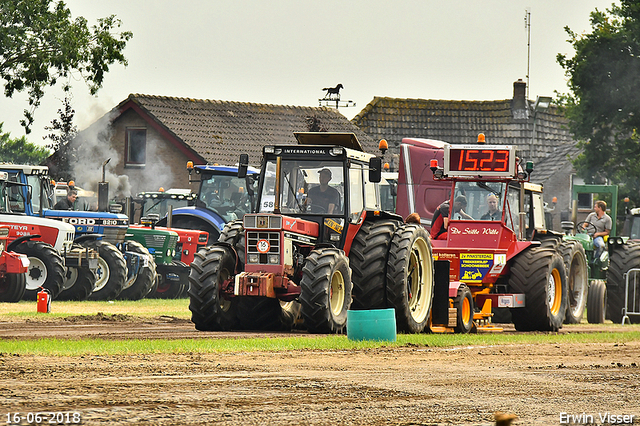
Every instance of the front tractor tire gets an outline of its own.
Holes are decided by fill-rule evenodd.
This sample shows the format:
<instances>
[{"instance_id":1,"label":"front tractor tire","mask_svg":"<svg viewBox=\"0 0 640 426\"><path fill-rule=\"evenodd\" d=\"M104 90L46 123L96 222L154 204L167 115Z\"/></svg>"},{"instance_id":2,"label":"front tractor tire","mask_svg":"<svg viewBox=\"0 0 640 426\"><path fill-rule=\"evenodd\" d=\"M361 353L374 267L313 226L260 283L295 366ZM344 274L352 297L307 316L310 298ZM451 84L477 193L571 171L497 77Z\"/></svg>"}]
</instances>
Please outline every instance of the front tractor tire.
<instances>
[{"instance_id":1,"label":"front tractor tire","mask_svg":"<svg viewBox=\"0 0 640 426\"><path fill-rule=\"evenodd\" d=\"M27 300L36 300L39 291L41 287L49 291L52 299L57 298L61 291L65 277L64 259L59 254L51 245L41 241L24 241L14 249L15 252L25 254L29 259L30 265L26 274L26 289L23 298Z\"/></svg>"},{"instance_id":2,"label":"front tractor tire","mask_svg":"<svg viewBox=\"0 0 640 426\"><path fill-rule=\"evenodd\" d=\"M474 307L474 303L471 291L466 284L461 284L458 288L457 295L453 301L453 305L456 310L456 321L455 332L465 334L469 333L473 327Z\"/></svg>"},{"instance_id":3,"label":"front tractor tire","mask_svg":"<svg viewBox=\"0 0 640 426\"><path fill-rule=\"evenodd\" d=\"M146 258L146 262L140 266L138 273L132 285L122 290L117 298L120 300L140 300L147 296L150 292L156 280L156 265L153 256L149 253L148 249L141 244L135 241L130 240L126 242L127 250L142 255Z\"/></svg>"},{"instance_id":4,"label":"front tractor tire","mask_svg":"<svg viewBox=\"0 0 640 426\"><path fill-rule=\"evenodd\" d=\"M188 293L190 298L189 308L192 313L192 321L198 331L228 331L237 326L237 298L227 300L221 297L221 285L234 277L235 255L225 247L215 246L201 249L197 252L191 266L191 271L189 277L190 284Z\"/></svg>"},{"instance_id":5,"label":"front tractor tire","mask_svg":"<svg viewBox=\"0 0 640 426\"><path fill-rule=\"evenodd\" d=\"M567 288L568 292L567 307L564 323L569 324L578 324L581 322L587 302L587 298L589 286L588 275L588 268L586 256L584 249L581 243L577 241L565 241L558 246L558 252L562 256L567 276Z\"/></svg>"},{"instance_id":6,"label":"front tractor tire","mask_svg":"<svg viewBox=\"0 0 640 426\"><path fill-rule=\"evenodd\" d=\"M587 303L587 321L592 324L599 324L604 323L606 317L607 301L607 290L605 282L601 280L594 280L591 284L589 288Z\"/></svg>"},{"instance_id":7,"label":"front tractor tire","mask_svg":"<svg viewBox=\"0 0 640 426\"><path fill-rule=\"evenodd\" d=\"M19 302L22 298L26 289L26 276L25 272L20 274L5 274L4 278L0 280L0 302L4 302L15 303Z\"/></svg>"},{"instance_id":8,"label":"front tractor tire","mask_svg":"<svg viewBox=\"0 0 640 426\"><path fill-rule=\"evenodd\" d=\"M307 256L302 272L300 301L301 305L301 312L305 326L309 332L330 334L343 333L347 324L347 311L351 305L352 293L351 271L349 267L349 260L342 250L327 248L314 250Z\"/></svg>"},{"instance_id":9,"label":"front tractor tire","mask_svg":"<svg viewBox=\"0 0 640 426\"><path fill-rule=\"evenodd\" d=\"M431 311L434 292L435 280L431 245L428 234L422 226L411 224L402 224L394 234L390 244L387 271L386 289L388 306L395 308L397 331L411 333L421 333L427 326Z\"/></svg>"},{"instance_id":10,"label":"front tractor tire","mask_svg":"<svg viewBox=\"0 0 640 426\"><path fill-rule=\"evenodd\" d=\"M96 270L96 281L95 288L89 298L91 300L115 300L122 290L125 285L127 274L127 266L123 255L113 244L100 240L88 242L87 246L97 251L99 256L98 261L98 267Z\"/></svg>"},{"instance_id":11,"label":"front tractor tire","mask_svg":"<svg viewBox=\"0 0 640 426\"><path fill-rule=\"evenodd\" d=\"M96 280L96 275L93 270L92 270L87 267L75 268L77 267L68 267L66 273L65 280L62 291L58 297L58 300L73 301L82 301L87 300L95 288Z\"/></svg>"},{"instance_id":12,"label":"front tractor tire","mask_svg":"<svg viewBox=\"0 0 640 426\"><path fill-rule=\"evenodd\" d=\"M525 307L511 309L513 323L517 331L558 331L562 326L567 307L567 293L566 275L563 260L555 250L539 247L534 247L528 249L516 256L512 263L509 284L513 293L525 293Z\"/></svg>"}]
</instances>

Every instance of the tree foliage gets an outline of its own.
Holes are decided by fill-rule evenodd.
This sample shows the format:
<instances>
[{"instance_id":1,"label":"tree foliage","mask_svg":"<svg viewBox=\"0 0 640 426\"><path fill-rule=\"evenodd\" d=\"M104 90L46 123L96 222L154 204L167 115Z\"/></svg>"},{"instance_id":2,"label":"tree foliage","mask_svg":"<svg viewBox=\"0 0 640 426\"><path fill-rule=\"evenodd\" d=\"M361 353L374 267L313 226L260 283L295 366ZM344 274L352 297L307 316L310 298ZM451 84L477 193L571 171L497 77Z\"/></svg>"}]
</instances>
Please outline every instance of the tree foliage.
<instances>
[{"instance_id":1,"label":"tree foliage","mask_svg":"<svg viewBox=\"0 0 640 426\"><path fill-rule=\"evenodd\" d=\"M105 75L109 70L109 66L117 62L126 66L127 62L122 52L128 40L134 35L130 32L113 33L114 29L120 28L121 22L113 15L98 20L96 25L88 27L86 18L80 17L72 19L70 11L63 1L41 0L0 0L0 77L5 80L4 95L11 98L14 93L26 91L29 96L29 109L24 110L24 118L21 123L29 134L33 120L33 113L39 105L47 86L53 86L61 78L68 78L74 73L79 74L89 87L89 91L93 96L101 88Z\"/></svg>"},{"instance_id":2,"label":"tree foliage","mask_svg":"<svg viewBox=\"0 0 640 426\"><path fill-rule=\"evenodd\" d=\"M50 132L45 138L52 142L47 146L55 152L48 160L47 164L49 168L50 175L55 179L69 181L71 177L72 164L78 164L79 158L78 147L73 145L73 141L77 133L77 127L73 122L75 111L72 107L70 90L68 86L63 87L67 95L63 101L63 107L57 111L59 117L52 120L50 126L46 126L44 129Z\"/></svg>"},{"instance_id":3,"label":"tree foliage","mask_svg":"<svg viewBox=\"0 0 640 426\"><path fill-rule=\"evenodd\" d=\"M603 183L606 179L620 186L622 195L628 194L640 202L640 142L637 130L640 124L640 4L633 0L622 0L620 6L614 5L604 13L597 9L590 14L591 34L577 34L565 27L575 52L572 58L559 54L557 59L567 75L570 93L562 96L572 132L581 141L583 152L574 163L579 175L589 183Z\"/></svg>"},{"instance_id":4,"label":"tree foliage","mask_svg":"<svg viewBox=\"0 0 640 426\"><path fill-rule=\"evenodd\" d=\"M36 145L27 141L25 136L18 138L11 138L9 132L5 133L1 130L4 123L0 123L0 161L17 164L39 165L48 157L50 153L48 149L44 147Z\"/></svg>"}]
</instances>

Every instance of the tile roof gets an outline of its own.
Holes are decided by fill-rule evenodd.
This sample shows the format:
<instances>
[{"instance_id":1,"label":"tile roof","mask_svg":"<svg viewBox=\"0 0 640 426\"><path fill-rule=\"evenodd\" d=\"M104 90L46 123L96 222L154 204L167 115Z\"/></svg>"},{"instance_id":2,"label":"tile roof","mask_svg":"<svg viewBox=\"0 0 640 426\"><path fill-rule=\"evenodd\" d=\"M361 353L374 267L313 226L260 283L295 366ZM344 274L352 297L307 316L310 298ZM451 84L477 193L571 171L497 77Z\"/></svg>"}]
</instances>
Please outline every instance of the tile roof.
<instances>
[{"instance_id":1,"label":"tile roof","mask_svg":"<svg viewBox=\"0 0 640 426\"><path fill-rule=\"evenodd\" d=\"M533 123L532 102L522 100L522 106L518 107L515 99L488 101L468 101L413 99L381 97L376 97L351 121L376 140L387 139L390 147L398 145L404 137L435 139L453 143L476 143L478 133L485 133L487 144L502 144L517 145L519 154L523 159L538 162L553 152L557 147L574 143L567 127L567 121L554 105L535 115L535 138L533 138Z\"/></svg>"},{"instance_id":2,"label":"tile roof","mask_svg":"<svg viewBox=\"0 0 640 426\"><path fill-rule=\"evenodd\" d=\"M251 165L259 165L263 146L270 144L297 144L293 132L308 131L307 118L316 116L325 131L354 132L366 151L373 153L378 150L378 143L336 110L328 107L311 107L278 105L212 100L206 100L137 94L132 94L116 108L122 112L133 103L141 109L143 113L163 127L178 141L197 153L207 162L231 165L236 164L240 153L248 153Z\"/></svg>"},{"instance_id":3,"label":"tile roof","mask_svg":"<svg viewBox=\"0 0 640 426\"><path fill-rule=\"evenodd\" d=\"M576 158L582 151L581 149L577 147L577 143L567 143L567 144L559 146L550 154L544 159L534 165L534 170L531 176L531 181L544 184L550 178L565 167L568 163Z\"/></svg>"}]
</instances>

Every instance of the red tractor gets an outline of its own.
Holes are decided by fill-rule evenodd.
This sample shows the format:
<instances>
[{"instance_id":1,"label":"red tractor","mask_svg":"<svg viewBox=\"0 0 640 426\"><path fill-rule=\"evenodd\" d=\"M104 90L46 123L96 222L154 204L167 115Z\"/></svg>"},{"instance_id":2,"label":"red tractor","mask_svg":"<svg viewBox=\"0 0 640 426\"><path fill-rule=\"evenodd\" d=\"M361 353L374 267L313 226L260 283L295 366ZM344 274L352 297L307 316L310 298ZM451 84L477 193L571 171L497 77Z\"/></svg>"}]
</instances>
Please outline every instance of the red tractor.
<instances>
[{"instance_id":1,"label":"red tractor","mask_svg":"<svg viewBox=\"0 0 640 426\"><path fill-rule=\"evenodd\" d=\"M561 234L546 229L541 185L530 183L529 176L534 167L532 163L523 164L516 156L515 146L485 145L483 134L478 144L452 145L438 141L411 139L403 139L400 155L397 210L401 215L416 212L422 217L431 218L440 203L449 200L448 231L432 240L434 259L449 261L449 288L435 293L432 331L499 331L491 322L494 308L509 308L512 322L518 330L557 330L562 326L569 303L568 281L565 271L582 259L585 266L584 252L576 241L563 241ZM425 219L422 223L429 228L437 224ZM498 206L490 214L489 200ZM442 309L447 300L454 311ZM585 309L583 303L575 309Z\"/></svg>"},{"instance_id":2,"label":"red tractor","mask_svg":"<svg viewBox=\"0 0 640 426\"><path fill-rule=\"evenodd\" d=\"M24 295L26 288L26 274L29 265L29 261L26 255L6 251L9 234L9 226L0 226L0 302L18 302Z\"/></svg>"},{"instance_id":3,"label":"red tractor","mask_svg":"<svg viewBox=\"0 0 640 426\"><path fill-rule=\"evenodd\" d=\"M295 322L313 333L342 333L346 327L348 309L395 308L398 331L415 333L422 332L428 325L434 289L434 271L431 247L426 229L418 225L404 223L399 215L382 211L378 183L381 179L381 159L364 152L355 135L342 133L297 133L298 146L264 146L257 198L257 212L244 215L244 219L228 223L216 243L198 252L191 266L189 297L193 323L198 330L261 329L290 329ZM240 159L239 177L244 177L249 157L245 153Z\"/></svg>"}]
</instances>

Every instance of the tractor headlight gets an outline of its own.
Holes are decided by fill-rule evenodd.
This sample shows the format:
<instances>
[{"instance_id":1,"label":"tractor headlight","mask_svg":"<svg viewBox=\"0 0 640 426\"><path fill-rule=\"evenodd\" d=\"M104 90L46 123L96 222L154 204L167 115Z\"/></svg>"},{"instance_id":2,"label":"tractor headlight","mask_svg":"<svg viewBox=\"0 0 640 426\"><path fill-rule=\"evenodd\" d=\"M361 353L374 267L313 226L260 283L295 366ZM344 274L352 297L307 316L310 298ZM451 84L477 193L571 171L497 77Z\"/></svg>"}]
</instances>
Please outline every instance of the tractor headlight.
<instances>
[{"instance_id":1,"label":"tractor headlight","mask_svg":"<svg viewBox=\"0 0 640 426\"><path fill-rule=\"evenodd\" d=\"M259 261L259 255L257 254L248 254L247 261L248 259L248 263L258 263Z\"/></svg>"},{"instance_id":2,"label":"tractor headlight","mask_svg":"<svg viewBox=\"0 0 640 426\"><path fill-rule=\"evenodd\" d=\"M269 254L268 256L268 260L270 264L278 264L280 260L279 255L277 254Z\"/></svg>"}]
</instances>

